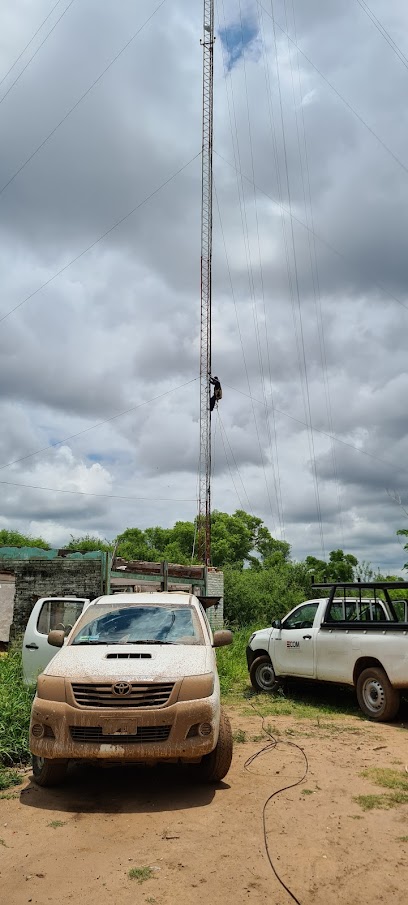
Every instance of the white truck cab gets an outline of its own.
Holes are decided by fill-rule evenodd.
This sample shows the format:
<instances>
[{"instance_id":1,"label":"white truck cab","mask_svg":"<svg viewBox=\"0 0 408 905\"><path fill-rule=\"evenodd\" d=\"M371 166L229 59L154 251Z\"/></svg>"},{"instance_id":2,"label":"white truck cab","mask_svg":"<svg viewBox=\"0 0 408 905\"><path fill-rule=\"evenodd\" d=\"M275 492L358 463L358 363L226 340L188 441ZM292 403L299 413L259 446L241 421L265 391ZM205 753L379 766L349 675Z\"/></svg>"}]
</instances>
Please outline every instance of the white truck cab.
<instances>
[{"instance_id":1,"label":"white truck cab","mask_svg":"<svg viewBox=\"0 0 408 905\"><path fill-rule=\"evenodd\" d=\"M24 636L22 657L23 663L23 675L25 684L35 684L38 676L56 654L56 649L48 643L48 633L53 630L63 630L66 637L83 611L90 603L89 598L65 597L45 597L39 599L35 604L29 618Z\"/></svg>"}]
</instances>

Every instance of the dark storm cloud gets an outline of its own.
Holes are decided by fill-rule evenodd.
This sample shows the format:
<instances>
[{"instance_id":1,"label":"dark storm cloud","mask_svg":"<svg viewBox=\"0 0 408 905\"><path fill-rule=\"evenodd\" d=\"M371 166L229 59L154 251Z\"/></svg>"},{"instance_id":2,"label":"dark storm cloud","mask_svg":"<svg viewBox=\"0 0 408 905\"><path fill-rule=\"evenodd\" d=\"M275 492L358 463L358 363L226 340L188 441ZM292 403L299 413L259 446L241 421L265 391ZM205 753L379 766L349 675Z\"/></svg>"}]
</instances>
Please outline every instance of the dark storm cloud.
<instances>
[{"instance_id":1,"label":"dark storm cloud","mask_svg":"<svg viewBox=\"0 0 408 905\"><path fill-rule=\"evenodd\" d=\"M278 2L242 2L242 19L251 29L234 35L235 58L215 43L215 175L213 325L213 365L223 382L222 424L214 417L214 505L219 509L252 508L279 534L283 529L297 556L321 552L321 528L326 551L340 547L390 569L406 561L394 533L405 517L386 492L390 488L408 497L406 393L406 334L408 325L407 222L406 96L408 73L356 3ZM55 274L192 159L201 148L201 3L168 2L0 196L1 272L0 317L50 280L49 284L0 324L0 452L4 464L197 378L199 342L200 160L196 159L101 242L53 279ZM198 385L194 383L45 453L0 472L0 478L86 492L178 498L195 496L198 452ZM156 7L153 2L89 3L73 5L1 105L0 190L87 89ZM128 525L166 524L195 515L196 503L128 502L1 487L0 524L40 532L56 544L81 530L111 537ZM0 78L49 11L44 4L3 3L0 33ZM401 0L376 5L376 14L403 47L408 15ZM238 22L236 3L226 0L217 11L217 26L224 35ZM295 42L379 137L379 142L291 43ZM389 466L335 442L323 434L332 434L389 462ZM273 26L268 11L276 16L277 67ZM314 475L314 456L318 478L319 510ZM308 432L310 421L322 434Z\"/></svg>"}]
</instances>

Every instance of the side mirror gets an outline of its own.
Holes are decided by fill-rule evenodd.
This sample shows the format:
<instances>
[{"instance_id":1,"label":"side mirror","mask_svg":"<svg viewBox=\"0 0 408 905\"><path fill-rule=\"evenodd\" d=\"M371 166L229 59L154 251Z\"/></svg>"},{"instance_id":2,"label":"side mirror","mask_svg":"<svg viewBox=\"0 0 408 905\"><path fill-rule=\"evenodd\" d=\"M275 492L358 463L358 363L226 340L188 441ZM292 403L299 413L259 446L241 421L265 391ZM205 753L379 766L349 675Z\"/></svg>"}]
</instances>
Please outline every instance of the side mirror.
<instances>
[{"instance_id":1,"label":"side mirror","mask_svg":"<svg viewBox=\"0 0 408 905\"><path fill-rule=\"evenodd\" d=\"M213 647L216 648L228 645L232 643L233 639L233 635L231 631L227 630L222 630L214 633L213 640Z\"/></svg>"},{"instance_id":2,"label":"side mirror","mask_svg":"<svg viewBox=\"0 0 408 905\"><path fill-rule=\"evenodd\" d=\"M63 647L65 635L64 631L60 630L51 630L48 635L48 643L52 646L59 647L59 648Z\"/></svg>"},{"instance_id":3,"label":"side mirror","mask_svg":"<svg viewBox=\"0 0 408 905\"><path fill-rule=\"evenodd\" d=\"M277 619L272 622L272 627L280 630L282 627L282 623L281 619Z\"/></svg>"}]
</instances>

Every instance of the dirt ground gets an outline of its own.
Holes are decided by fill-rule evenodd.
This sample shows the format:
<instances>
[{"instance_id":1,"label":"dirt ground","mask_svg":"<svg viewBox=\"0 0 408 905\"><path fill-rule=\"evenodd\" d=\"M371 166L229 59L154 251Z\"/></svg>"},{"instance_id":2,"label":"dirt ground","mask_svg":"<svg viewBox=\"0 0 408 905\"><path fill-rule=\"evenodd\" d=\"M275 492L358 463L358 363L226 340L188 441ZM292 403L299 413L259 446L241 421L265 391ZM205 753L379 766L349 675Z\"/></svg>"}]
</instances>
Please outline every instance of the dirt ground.
<instances>
[{"instance_id":1,"label":"dirt ground","mask_svg":"<svg viewBox=\"0 0 408 905\"><path fill-rule=\"evenodd\" d=\"M270 793L301 778L305 759L288 741L300 744L307 756L310 771L302 784L278 795L267 805L266 820L270 852L278 872L302 905L408 905L408 804L399 804L391 809L364 811L353 796L387 792L359 774L365 769L378 766L403 771L408 763L407 724L375 725L355 716L302 720L287 716L269 717L266 721L279 737L279 745L255 761L247 772L244 761L263 746L260 718L243 707L229 707L236 739L233 765L225 781L215 788L197 785L187 772L174 767L160 770L104 770L74 769L61 789L39 789L31 782L30 773L14 798L0 800L0 901L13 905L78 902L84 905L203 903L262 903L288 905L293 901L274 876L266 858L263 837L262 808ZM129 869L151 867L151 876L142 882L128 877Z\"/></svg>"}]
</instances>

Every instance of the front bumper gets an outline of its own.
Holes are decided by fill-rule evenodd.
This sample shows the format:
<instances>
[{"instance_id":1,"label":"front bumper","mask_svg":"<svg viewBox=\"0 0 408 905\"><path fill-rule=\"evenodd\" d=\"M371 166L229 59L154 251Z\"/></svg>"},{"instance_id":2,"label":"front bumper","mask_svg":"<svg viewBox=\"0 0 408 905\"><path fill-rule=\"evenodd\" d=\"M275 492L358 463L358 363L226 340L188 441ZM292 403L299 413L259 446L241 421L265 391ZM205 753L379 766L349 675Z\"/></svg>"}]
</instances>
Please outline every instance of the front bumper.
<instances>
[{"instance_id":1,"label":"front bumper","mask_svg":"<svg viewBox=\"0 0 408 905\"><path fill-rule=\"evenodd\" d=\"M32 754L48 759L91 760L121 760L129 762L150 762L180 760L187 761L196 761L213 750L217 744L219 727L219 699L214 693L211 697L193 701L181 702L159 709L122 710L91 708L81 710L66 703L45 700L36 697L33 704L30 725L30 749ZM193 727L203 723L211 724L211 733L204 738L197 734L187 738ZM35 738L31 729L36 723L46 727L46 737Z\"/></svg>"}]
</instances>

